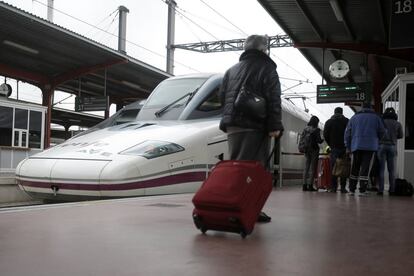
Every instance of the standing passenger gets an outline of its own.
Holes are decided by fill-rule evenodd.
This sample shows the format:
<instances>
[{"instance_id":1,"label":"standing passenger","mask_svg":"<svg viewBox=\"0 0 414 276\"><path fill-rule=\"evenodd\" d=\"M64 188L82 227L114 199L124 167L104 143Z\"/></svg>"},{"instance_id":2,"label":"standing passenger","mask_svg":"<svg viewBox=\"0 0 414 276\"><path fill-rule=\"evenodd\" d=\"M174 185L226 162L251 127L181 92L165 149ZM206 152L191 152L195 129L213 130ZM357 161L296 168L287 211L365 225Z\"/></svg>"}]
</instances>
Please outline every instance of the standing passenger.
<instances>
[{"instance_id":1,"label":"standing passenger","mask_svg":"<svg viewBox=\"0 0 414 276\"><path fill-rule=\"evenodd\" d=\"M354 195L357 185L359 179L360 185L359 190L361 195L366 195L366 191L368 182L368 176L372 159L376 151L378 150L379 140L385 132L384 125L381 118L373 110L370 103L364 103L361 111L357 113L349 120L344 137L346 147L348 152L352 152L352 163L351 168L350 183L349 187L350 191L350 195Z\"/></svg>"},{"instance_id":2,"label":"standing passenger","mask_svg":"<svg viewBox=\"0 0 414 276\"><path fill-rule=\"evenodd\" d=\"M393 107L388 107L385 111L382 117L384 121L384 123L386 130L385 134L380 141L379 149L377 154L379 162L379 188L378 195L383 195L384 187L384 175L385 163L387 163L388 172L389 180L389 193L391 196L394 192L395 182L395 170L394 166L395 162L395 158L397 153L396 145L397 143L397 139L401 139L403 135L402 125L397 121L398 117Z\"/></svg>"},{"instance_id":3,"label":"standing passenger","mask_svg":"<svg viewBox=\"0 0 414 276\"><path fill-rule=\"evenodd\" d=\"M319 122L319 118L316 116L312 116L302 134L305 138L307 136L310 137L305 139L310 142L305 142L305 148L304 152L306 160L305 163L305 168L303 174L303 191L317 191L313 186L319 155L320 150L319 146L323 141L320 134L321 130L318 126ZM308 180L310 174L310 180Z\"/></svg>"},{"instance_id":4,"label":"standing passenger","mask_svg":"<svg viewBox=\"0 0 414 276\"><path fill-rule=\"evenodd\" d=\"M334 111L334 115L325 123L323 134L324 138L331 150L330 153L330 159L331 171L333 168L337 158L341 158L345 157L346 151L344 140L344 136L345 130L349 120L343 114L343 109L340 107L336 107ZM341 176L340 180L341 188L341 193L347 193L346 186L346 182L347 178ZM331 192L337 192L337 177L333 176L331 186Z\"/></svg>"},{"instance_id":5,"label":"standing passenger","mask_svg":"<svg viewBox=\"0 0 414 276\"><path fill-rule=\"evenodd\" d=\"M235 160L259 160L265 167L269 152L270 137L280 138L283 132L281 101L281 91L279 79L276 69L276 65L267 54L268 40L267 36L255 35L251 35L246 40L244 46L245 50L240 57L240 61L225 72L220 90L221 99L224 104L223 116L220 122L220 129L228 133L228 140L230 159ZM239 111L234 108L234 103L237 96L243 85L247 84L250 89L266 100L266 119L260 120L248 114ZM257 221L268 222L271 218L264 213L262 211Z\"/></svg>"}]
</instances>

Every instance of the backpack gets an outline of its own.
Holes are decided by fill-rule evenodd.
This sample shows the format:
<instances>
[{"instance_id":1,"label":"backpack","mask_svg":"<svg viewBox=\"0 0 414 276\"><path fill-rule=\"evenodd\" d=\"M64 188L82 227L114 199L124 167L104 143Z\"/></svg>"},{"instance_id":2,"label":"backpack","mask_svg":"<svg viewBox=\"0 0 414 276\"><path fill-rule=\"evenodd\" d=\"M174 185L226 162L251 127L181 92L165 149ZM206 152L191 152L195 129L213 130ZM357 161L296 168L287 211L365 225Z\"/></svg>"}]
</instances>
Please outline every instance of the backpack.
<instances>
[{"instance_id":1,"label":"backpack","mask_svg":"<svg viewBox=\"0 0 414 276\"><path fill-rule=\"evenodd\" d=\"M395 190L394 194L398 196L412 196L414 191L413 186L413 185L406 180L404 179L397 178L396 180L395 178Z\"/></svg>"},{"instance_id":2,"label":"backpack","mask_svg":"<svg viewBox=\"0 0 414 276\"><path fill-rule=\"evenodd\" d=\"M300 153L304 153L310 148L311 144L311 138L312 130L310 127L306 127L302 132L302 133L299 140L298 149Z\"/></svg>"}]
</instances>

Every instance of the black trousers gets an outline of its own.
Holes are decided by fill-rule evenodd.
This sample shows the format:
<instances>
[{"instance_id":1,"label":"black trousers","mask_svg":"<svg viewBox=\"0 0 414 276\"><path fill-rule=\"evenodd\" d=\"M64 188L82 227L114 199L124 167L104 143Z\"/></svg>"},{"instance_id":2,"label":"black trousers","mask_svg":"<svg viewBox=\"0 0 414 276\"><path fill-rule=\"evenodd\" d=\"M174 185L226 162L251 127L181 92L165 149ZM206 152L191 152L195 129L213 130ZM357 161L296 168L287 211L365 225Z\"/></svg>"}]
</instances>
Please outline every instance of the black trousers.
<instances>
[{"instance_id":1,"label":"black trousers","mask_svg":"<svg viewBox=\"0 0 414 276\"><path fill-rule=\"evenodd\" d=\"M352 163L350 179L350 183L349 187L351 192L355 192L359 179L360 184L359 188L360 192L365 192L367 188L369 172L372 165L372 161L375 151L358 150L352 153Z\"/></svg>"},{"instance_id":2,"label":"black trousers","mask_svg":"<svg viewBox=\"0 0 414 276\"><path fill-rule=\"evenodd\" d=\"M230 159L233 160L256 160L261 162L264 167L268 168L267 160L269 156L270 137L265 132L253 131L243 131L241 132L232 133L228 135L228 140Z\"/></svg>"}]
</instances>

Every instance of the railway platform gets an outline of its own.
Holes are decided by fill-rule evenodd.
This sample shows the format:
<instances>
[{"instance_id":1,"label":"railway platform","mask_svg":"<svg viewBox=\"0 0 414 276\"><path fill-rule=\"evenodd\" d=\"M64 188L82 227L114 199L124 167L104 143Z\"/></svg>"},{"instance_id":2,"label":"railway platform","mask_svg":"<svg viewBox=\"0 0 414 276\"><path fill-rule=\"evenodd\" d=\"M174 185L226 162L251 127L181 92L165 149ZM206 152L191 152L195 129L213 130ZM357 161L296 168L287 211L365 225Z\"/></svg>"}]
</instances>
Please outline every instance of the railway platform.
<instances>
[{"instance_id":1,"label":"railway platform","mask_svg":"<svg viewBox=\"0 0 414 276\"><path fill-rule=\"evenodd\" d=\"M362 197L322 192L303 192L297 187L286 187L273 191L264 209L272 218L272 222L256 225L252 235L243 240L238 234L209 231L204 235L194 227L191 217L192 207L191 194L161 196L9 208L0 209L0 267L2 276L27 275L178 275L374 275L411 275L414 270L414 213L412 209L413 199L371 195L367 197Z\"/></svg>"}]
</instances>

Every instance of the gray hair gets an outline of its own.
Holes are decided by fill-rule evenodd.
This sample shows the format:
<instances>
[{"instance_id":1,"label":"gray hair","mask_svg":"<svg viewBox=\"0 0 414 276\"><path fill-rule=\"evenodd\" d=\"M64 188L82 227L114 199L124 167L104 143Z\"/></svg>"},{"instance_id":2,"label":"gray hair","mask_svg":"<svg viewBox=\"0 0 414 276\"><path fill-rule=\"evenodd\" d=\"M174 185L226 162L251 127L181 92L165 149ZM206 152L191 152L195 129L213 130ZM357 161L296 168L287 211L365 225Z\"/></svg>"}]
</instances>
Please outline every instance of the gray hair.
<instances>
[{"instance_id":1,"label":"gray hair","mask_svg":"<svg viewBox=\"0 0 414 276\"><path fill-rule=\"evenodd\" d=\"M264 35L252 35L248 37L247 37L244 44L244 50L248 50L255 49L260 51L264 51L267 50L268 46L268 37Z\"/></svg>"}]
</instances>

